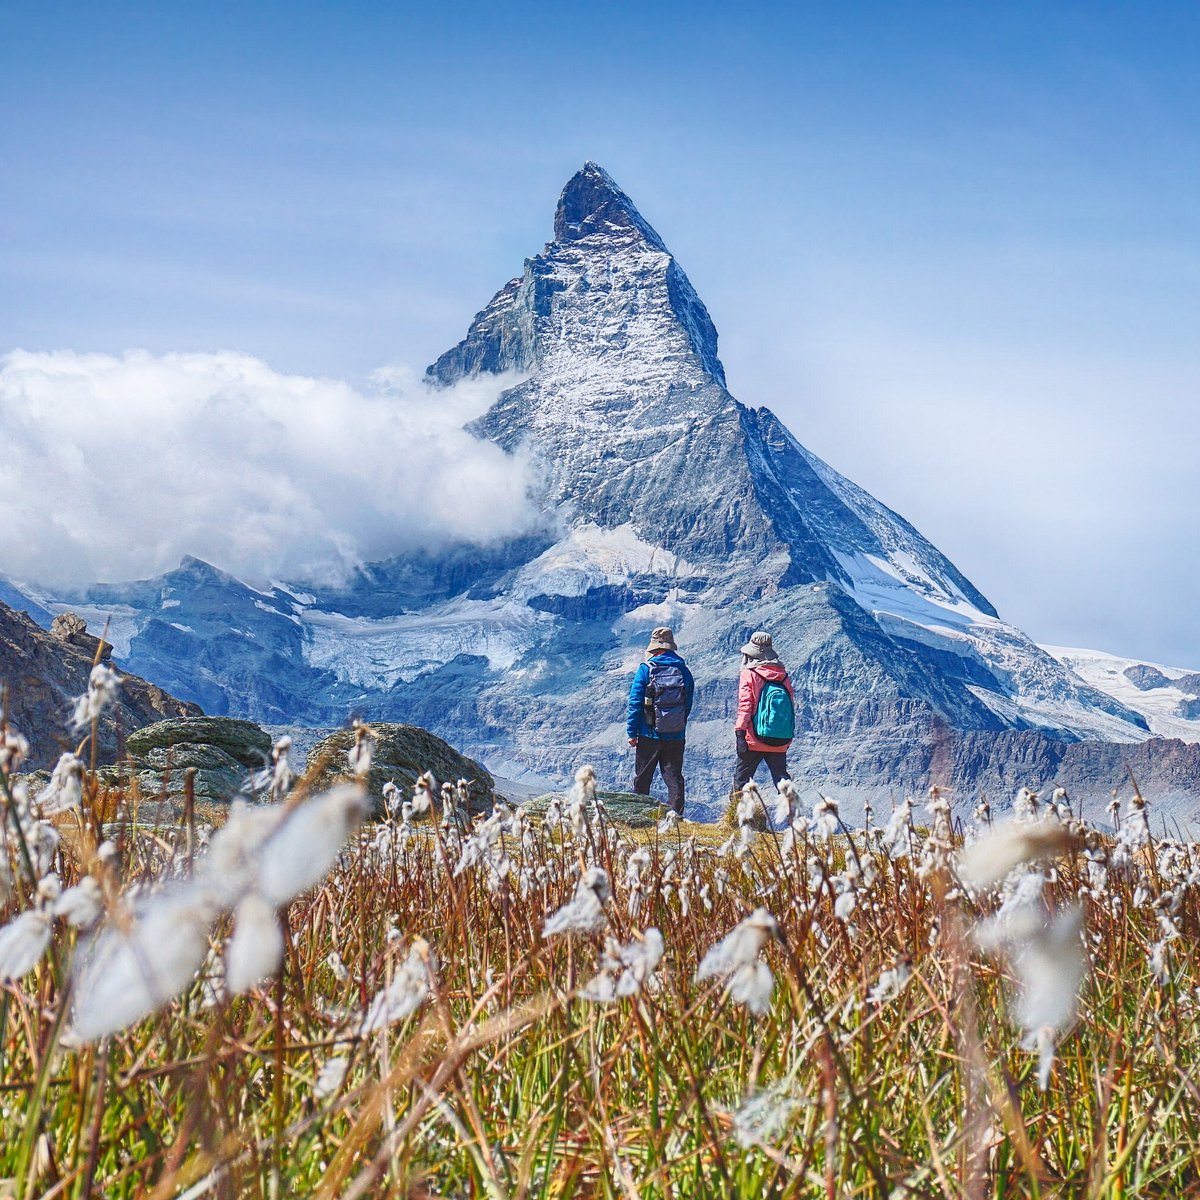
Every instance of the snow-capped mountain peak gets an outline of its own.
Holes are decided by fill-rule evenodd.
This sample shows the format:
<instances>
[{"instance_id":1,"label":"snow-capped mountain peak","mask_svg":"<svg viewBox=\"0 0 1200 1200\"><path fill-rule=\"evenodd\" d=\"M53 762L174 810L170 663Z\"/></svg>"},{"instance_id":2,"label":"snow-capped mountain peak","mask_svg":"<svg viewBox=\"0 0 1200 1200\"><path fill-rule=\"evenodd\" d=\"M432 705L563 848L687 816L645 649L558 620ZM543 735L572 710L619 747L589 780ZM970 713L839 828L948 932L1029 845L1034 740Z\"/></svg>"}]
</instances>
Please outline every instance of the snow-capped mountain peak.
<instances>
[{"instance_id":1,"label":"snow-capped mountain peak","mask_svg":"<svg viewBox=\"0 0 1200 1200\"><path fill-rule=\"evenodd\" d=\"M718 808L730 768L731 715L742 642L754 628L770 629L797 686L799 734L793 750L797 777L848 799L893 795L948 781L967 790L1008 779L1013 761L1051 773L1064 758L1059 748L1086 738L1128 744L1148 737L1147 716L1009 626L968 578L910 524L814 455L768 409L743 406L728 391L712 319L663 240L603 168L589 162L567 182L557 206L553 237L472 321L464 339L428 368L435 385L482 373L520 372L522 378L470 427L476 435L537 458L547 534L493 547L458 546L433 554L366 565L345 588L283 583L262 594L190 561L160 580L62 597L96 620L119 606L131 667L210 708L264 719L339 723L349 710L427 725L503 775L565 779L588 760L612 783L624 783L623 681L651 627L671 624L698 682L689 736L689 771L702 812Z\"/></svg>"},{"instance_id":2,"label":"snow-capped mountain peak","mask_svg":"<svg viewBox=\"0 0 1200 1200\"><path fill-rule=\"evenodd\" d=\"M666 254L665 243L606 171L594 162L588 161L565 185L559 199L554 221L554 240L563 244L598 236L608 239L618 237L642 240Z\"/></svg>"}]
</instances>

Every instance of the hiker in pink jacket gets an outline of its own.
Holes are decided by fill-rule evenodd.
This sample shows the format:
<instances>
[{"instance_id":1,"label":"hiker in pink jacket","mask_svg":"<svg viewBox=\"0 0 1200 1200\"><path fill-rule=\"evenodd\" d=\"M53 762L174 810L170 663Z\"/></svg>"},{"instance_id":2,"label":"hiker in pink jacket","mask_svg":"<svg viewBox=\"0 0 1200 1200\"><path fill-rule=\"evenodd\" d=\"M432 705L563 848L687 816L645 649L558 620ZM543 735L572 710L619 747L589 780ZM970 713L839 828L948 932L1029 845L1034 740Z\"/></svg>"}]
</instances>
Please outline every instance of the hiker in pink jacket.
<instances>
[{"instance_id":1,"label":"hiker in pink jacket","mask_svg":"<svg viewBox=\"0 0 1200 1200\"><path fill-rule=\"evenodd\" d=\"M737 756L733 785L735 794L752 778L761 763L766 762L776 789L782 779L789 779L786 754L795 730L794 690L789 677L773 646L770 633L759 631L741 648L742 658L735 732Z\"/></svg>"}]
</instances>

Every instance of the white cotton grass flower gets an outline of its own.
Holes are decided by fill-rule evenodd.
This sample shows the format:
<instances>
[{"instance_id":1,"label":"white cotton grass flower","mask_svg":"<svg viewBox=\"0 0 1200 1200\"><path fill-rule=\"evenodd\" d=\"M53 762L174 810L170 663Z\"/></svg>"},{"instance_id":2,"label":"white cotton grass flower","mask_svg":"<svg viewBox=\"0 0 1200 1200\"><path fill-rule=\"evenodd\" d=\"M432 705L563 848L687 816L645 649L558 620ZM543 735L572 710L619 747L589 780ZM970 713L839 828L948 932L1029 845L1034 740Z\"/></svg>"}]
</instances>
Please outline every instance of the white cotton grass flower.
<instances>
[{"instance_id":1,"label":"white cotton grass flower","mask_svg":"<svg viewBox=\"0 0 1200 1200\"><path fill-rule=\"evenodd\" d=\"M8 729L0 732L0 771L11 773L29 755L30 745L27 739L15 730Z\"/></svg>"},{"instance_id":2,"label":"white cotton grass flower","mask_svg":"<svg viewBox=\"0 0 1200 1200\"><path fill-rule=\"evenodd\" d=\"M389 982L373 999L359 1029L362 1035L381 1030L408 1017L423 1005L432 993L434 964L429 944L418 937L413 942L406 959L394 972Z\"/></svg>"},{"instance_id":3,"label":"white cotton grass flower","mask_svg":"<svg viewBox=\"0 0 1200 1200\"><path fill-rule=\"evenodd\" d=\"M347 1074L349 1066L349 1058L345 1055L337 1055L328 1059L323 1065L313 1085L313 1097L318 1100L324 1100L334 1095L341 1089Z\"/></svg>"},{"instance_id":4,"label":"white cotton grass flower","mask_svg":"<svg viewBox=\"0 0 1200 1200\"><path fill-rule=\"evenodd\" d=\"M783 1079L752 1095L731 1116L731 1127L734 1139L744 1149L777 1145L783 1134L794 1124L797 1113L806 1103L805 1099L797 1094L791 1079Z\"/></svg>"},{"instance_id":5,"label":"white cotton grass flower","mask_svg":"<svg viewBox=\"0 0 1200 1200\"><path fill-rule=\"evenodd\" d=\"M1026 787L1021 787L1016 794L1013 807L1014 818L1019 821L1030 821L1037 820L1041 814L1041 807L1039 794Z\"/></svg>"},{"instance_id":6,"label":"white cotton grass flower","mask_svg":"<svg viewBox=\"0 0 1200 1200\"><path fill-rule=\"evenodd\" d=\"M669 834L678 831L682 818L674 809L668 808L659 822L657 826L657 832L661 835Z\"/></svg>"},{"instance_id":7,"label":"white cotton grass flower","mask_svg":"<svg viewBox=\"0 0 1200 1200\"><path fill-rule=\"evenodd\" d=\"M85 929L94 923L103 910L103 895L98 881L93 876L85 876L77 884L61 893L55 900L52 907L53 914L60 917L73 927Z\"/></svg>"},{"instance_id":8,"label":"white cotton grass flower","mask_svg":"<svg viewBox=\"0 0 1200 1200\"><path fill-rule=\"evenodd\" d=\"M1121 824L1120 841L1131 850L1147 844L1151 841L1145 801L1141 795L1136 792L1130 799Z\"/></svg>"},{"instance_id":9,"label":"white cotton grass flower","mask_svg":"<svg viewBox=\"0 0 1200 1200\"><path fill-rule=\"evenodd\" d=\"M1075 1018L1079 989L1087 969L1081 938L1083 920L1081 907L1061 910L1016 952L1014 965L1019 977L1021 990L1018 1012L1020 1022L1036 1043L1039 1054L1039 1088L1046 1091L1054 1057L1057 1035L1069 1029Z\"/></svg>"},{"instance_id":10,"label":"white cotton grass flower","mask_svg":"<svg viewBox=\"0 0 1200 1200\"><path fill-rule=\"evenodd\" d=\"M82 803L84 772L84 764L78 756L70 752L65 752L59 758L46 785L37 795L35 803L42 815L48 816L80 808Z\"/></svg>"},{"instance_id":11,"label":"white cotton grass flower","mask_svg":"<svg viewBox=\"0 0 1200 1200\"><path fill-rule=\"evenodd\" d=\"M880 836L880 847L893 862L908 857L913 853L915 846L915 839L912 827L912 801L907 797L902 804L894 808Z\"/></svg>"},{"instance_id":12,"label":"white cotton grass flower","mask_svg":"<svg viewBox=\"0 0 1200 1200\"><path fill-rule=\"evenodd\" d=\"M754 781L750 780L742 787L735 810L735 819L739 830L749 827L756 817L761 807L761 795Z\"/></svg>"},{"instance_id":13,"label":"white cotton grass flower","mask_svg":"<svg viewBox=\"0 0 1200 1200\"><path fill-rule=\"evenodd\" d=\"M645 847L639 847L628 855L625 866L625 883L628 894L627 909L631 916L636 916L645 901L648 888L645 877L652 864L652 859L649 850Z\"/></svg>"},{"instance_id":14,"label":"white cotton grass flower","mask_svg":"<svg viewBox=\"0 0 1200 1200\"><path fill-rule=\"evenodd\" d=\"M0 929L0 982L11 982L27 974L37 966L49 946L52 928L52 914L46 909L31 909L20 914Z\"/></svg>"},{"instance_id":15,"label":"white cotton grass flower","mask_svg":"<svg viewBox=\"0 0 1200 1200\"><path fill-rule=\"evenodd\" d=\"M381 791L386 817L390 820L395 820L399 815L403 805L402 796L399 788L392 779L383 784Z\"/></svg>"},{"instance_id":16,"label":"white cotton grass flower","mask_svg":"<svg viewBox=\"0 0 1200 1200\"><path fill-rule=\"evenodd\" d=\"M436 787L436 781L430 772L425 772L418 777L413 786L413 796L411 802L411 815L415 817L423 815L431 811L433 804L433 793Z\"/></svg>"},{"instance_id":17,"label":"white cotton grass flower","mask_svg":"<svg viewBox=\"0 0 1200 1200\"><path fill-rule=\"evenodd\" d=\"M77 732L82 731L100 716L106 707L116 699L120 677L112 667L104 663L98 663L91 668L87 691L75 700L71 722L72 729Z\"/></svg>"},{"instance_id":18,"label":"white cotton grass flower","mask_svg":"<svg viewBox=\"0 0 1200 1200\"><path fill-rule=\"evenodd\" d=\"M114 922L94 936L75 957L74 1032L87 1042L116 1032L159 1009L191 985L207 956L209 927L216 914L213 904L190 889L175 895L160 896L126 927Z\"/></svg>"},{"instance_id":19,"label":"white cotton grass flower","mask_svg":"<svg viewBox=\"0 0 1200 1200\"><path fill-rule=\"evenodd\" d=\"M766 962L759 958L754 962L738 968L730 975L726 983L726 993L731 1000L746 1007L753 1015L764 1016L769 1010L774 984L774 976Z\"/></svg>"},{"instance_id":20,"label":"white cotton grass flower","mask_svg":"<svg viewBox=\"0 0 1200 1200\"><path fill-rule=\"evenodd\" d=\"M1058 786L1053 791L1049 804L1051 812L1063 821L1071 820L1074 815L1071 810L1069 795L1064 787Z\"/></svg>"},{"instance_id":21,"label":"white cotton grass flower","mask_svg":"<svg viewBox=\"0 0 1200 1200\"><path fill-rule=\"evenodd\" d=\"M867 999L870 1004L881 1007L889 1003L901 994L913 976L912 964L909 955L903 955L894 966L883 971L875 985L868 994Z\"/></svg>"},{"instance_id":22,"label":"white cotton grass flower","mask_svg":"<svg viewBox=\"0 0 1200 1200\"><path fill-rule=\"evenodd\" d=\"M785 778L778 783L778 795L772 811L772 821L775 826L784 826L790 823L798 805L799 798L792 780Z\"/></svg>"},{"instance_id":23,"label":"white cotton grass flower","mask_svg":"<svg viewBox=\"0 0 1200 1200\"><path fill-rule=\"evenodd\" d=\"M228 995L239 995L276 974L283 960L284 946L283 935L273 906L256 892L249 892L239 903L235 912L235 927L226 947L224 959L224 977Z\"/></svg>"},{"instance_id":24,"label":"white cotton grass flower","mask_svg":"<svg viewBox=\"0 0 1200 1200\"><path fill-rule=\"evenodd\" d=\"M1152 947L1148 957L1148 963L1151 976L1160 987L1166 987L1171 981L1171 955L1168 939L1160 939Z\"/></svg>"},{"instance_id":25,"label":"white cotton grass flower","mask_svg":"<svg viewBox=\"0 0 1200 1200\"><path fill-rule=\"evenodd\" d=\"M760 907L738 925L719 942L708 950L697 969L697 980L712 978L724 981L727 995L742 1004L759 1016L768 1010L774 981L769 966L758 957L769 939L778 936L778 925L774 917L764 908Z\"/></svg>"},{"instance_id":26,"label":"white cotton grass flower","mask_svg":"<svg viewBox=\"0 0 1200 1200\"><path fill-rule=\"evenodd\" d=\"M644 846L640 846L631 852L626 860L625 879L626 886L631 890L635 890L641 887L643 878L652 865L652 858L649 850Z\"/></svg>"},{"instance_id":27,"label":"white cotton grass flower","mask_svg":"<svg viewBox=\"0 0 1200 1200\"><path fill-rule=\"evenodd\" d=\"M597 798L597 777L594 768L589 765L583 765L577 770L570 799L583 805L585 809L590 805L594 805Z\"/></svg>"},{"instance_id":28,"label":"white cotton grass flower","mask_svg":"<svg viewBox=\"0 0 1200 1200\"><path fill-rule=\"evenodd\" d=\"M780 846L781 854L785 856L791 855L798 845L804 841L812 830L812 826L808 815L796 806L792 819L785 830Z\"/></svg>"},{"instance_id":29,"label":"white cotton grass flower","mask_svg":"<svg viewBox=\"0 0 1200 1200\"><path fill-rule=\"evenodd\" d=\"M441 809L444 819L453 815L455 807L456 795L455 785L448 781L443 781L440 789ZM507 809L506 805L502 798L497 796L494 802L494 810L498 808Z\"/></svg>"},{"instance_id":30,"label":"white cotton grass flower","mask_svg":"<svg viewBox=\"0 0 1200 1200\"><path fill-rule=\"evenodd\" d=\"M62 892L61 881L57 874L51 873L44 876L37 881L36 894L39 900L51 906L60 896Z\"/></svg>"},{"instance_id":31,"label":"white cotton grass flower","mask_svg":"<svg viewBox=\"0 0 1200 1200\"><path fill-rule=\"evenodd\" d=\"M337 982L346 982L349 977L349 971L337 949L331 951L324 960Z\"/></svg>"},{"instance_id":32,"label":"white cotton grass flower","mask_svg":"<svg viewBox=\"0 0 1200 1200\"><path fill-rule=\"evenodd\" d=\"M230 907L236 898L256 882L264 843L291 815L290 811L276 806L254 805L238 799L230 804L225 824L212 834L205 851L197 863L197 879L207 895L224 907Z\"/></svg>"},{"instance_id":33,"label":"white cotton grass flower","mask_svg":"<svg viewBox=\"0 0 1200 1200\"><path fill-rule=\"evenodd\" d=\"M1087 969L1082 941L1083 915L1081 906L1065 907L1049 918L1036 905L1026 905L1020 910L982 925L975 938L985 949L1001 948L1017 976L1018 990L1016 1016L1026 1035L1024 1044L1039 1054L1038 1080L1041 1091L1047 1089L1058 1037L1074 1024L1080 987Z\"/></svg>"},{"instance_id":34,"label":"white cotton grass flower","mask_svg":"<svg viewBox=\"0 0 1200 1200\"><path fill-rule=\"evenodd\" d=\"M591 867L586 870L576 886L574 898L551 915L544 924L542 933L544 939L564 934L601 932L607 922L605 907L611 892L608 875L601 867Z\"/></svg>"},{"instance_id":35,"label":"white cotton grass flower","mask_svg":"<svg viewBox=\"0 0 1200 1200\"><path fill-rule=\"evenodd\" d=\"M845 923L848 922L857 904L857 892L854 881L842 875L837 875L833 880L836 896L834 907L835 916Z\"/></svg>"},{"instance_id":36,"label":"white cotton grass flower","mask_svg":"<svg viewBox=\"0 0 1200 1200\"><path fill-rule=\"evenodd\" d=\"M289 792L295 777L289 759L293 739L287 736L282 736L275 741L272 750L272 760L269 793L270 801L280 804Z\"/></svg>"},{"instance_id":37,"label":"white cotton grass flower","mask_svg":"<svg viewBox=\"0 0 1200 1200\"><path fill-rule=\"evenodd\" d=\"M60 843L60 833L49 821L39 820L28 823L23 830L25 842L36 877L41 878L50 872Z\"/></svg>"},{"instance_id":38,"label":"white cotton grass flower","mask_svg":"<svg viewBox=\"0 0 1200 1200\"><path fill-rule=\"evenodd\" d=\"M569 825L573 835L577 839L583 839L589 827L589 815L585 789L578 787L578 780L576 785L568 795L564 817L565 824Z\"/></svg>"},{"instance_id":39,"label":"white cotton grass flower","mask_svg":"<svg viewBox=\"0 0 1200 1200\"><path fill-rule=\"evenodd\" d=\"M624 946L609 938L598 972L582 989L583 998L594 1002L605 1003L636 994L648 983L663 957L665 947L663 936L657 928L650 927Z\"/></svg>"},{"instance_id":40,"label":"white cotton grass flower","mask_svg":"<svg viewBox=\"0 0 1200 1200\"><path fill-rule=\"evenodd\" d=\"M481 863L486 863L497 869L501 861L508 861L501 845L505 826L505 814L495 810L491 816L478 823L473 834L462 841L459 860L454 871L454 876L458 877L467 870Z\"/></svg>"},{"instance_id":41,"label":"white cotton grass flower","mask_svg":"<svg viewBox=\"0 0 1200 1200\"><path fill-rule=\"evenodd\" d=\"M271 904L280 907L321 880L338 857L349 834L361 823L368 811L367 794L361 783L343 783L324 793L308 799L292 810L263 843L259 854L257 889Z\"/></svg>"},{"instance_id":42,"label":"white cotton grass flower","mask_svg":"<svg viewBox=\"0 0 1200 1200\"><path fill-rule=\"evenodd\" d=\"M347 754L349 768L356 777L364 779L368 776L376 747L376 737L373 729L357 718L353 723L354 740Z\"/></svg>"},{"instance_id":43,"label":"white cotton grass flower","mask_svg":"<svg viewBox=\"0 0 1200 1200\"><path fill-rule=\"evenodd\" d=\"M1047 817L1035 822L1014 821L991 827L974 842L963 849L958 858L957 873L962 883L976 891L982 891L995 886L1019 865L1040 863L1068 852L1080 845L1080 839L1055 817Z\"/></svg>"},{"instance_id":44,"label":"white cotton grass flower","mask_svg":"<svg viewBox=\"0 0 1200 1200\"><path fill-rule=\"evenodd\" d=\"M841 824L839 806L835 800L824 795L820 795L813 808L813 819L816 832L818 836L827 841L833 838L839 831Z\"/></svg>"}]
</instances>

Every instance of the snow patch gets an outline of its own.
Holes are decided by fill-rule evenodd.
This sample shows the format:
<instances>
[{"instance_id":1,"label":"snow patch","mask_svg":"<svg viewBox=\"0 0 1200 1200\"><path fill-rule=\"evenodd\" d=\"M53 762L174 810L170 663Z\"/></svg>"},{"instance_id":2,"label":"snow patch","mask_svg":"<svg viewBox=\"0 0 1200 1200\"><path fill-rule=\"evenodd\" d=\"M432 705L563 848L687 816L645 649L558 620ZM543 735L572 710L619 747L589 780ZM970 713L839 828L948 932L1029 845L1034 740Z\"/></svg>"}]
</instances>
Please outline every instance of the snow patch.
<instances>
[{"instance_id":1,"label":"snow patch","mask_svg":"<svg viewBox=\"0 0 1200 1200\"><path fill-rule=\"evenodd\" d=\"M420 612L382 619L349 617L339 613L308 611L303 618L308 631L304 649L305 660L313 666L333 671L338 678L362 687L387 688L399 681L407 682L464 654L485 657L493 670L507 670L544 637L556 618L533 610L521 601L503 597L490 600L456 599Z\"/></svg>"},{"instance_id":2,"label":"snow patch","mask_svg":"<svg viewBox=\"0 0 1200 1200\"><path fill-rule=\"evenodd\" d=\"M576 597L584 595L591 588L611 583L621 583L636 575L652 575L680 578L694 575L697 569L680 557L648 543L639 537L630 523L607 529L586 521L572 528L568 535L525 566L517 576L515 592L524 598L541 594Z\"/></svg>"},{"instance_id":3,"label":"snow patch","mask_svg":"<svg viewBox=\"0 0 1200 1200\"><path fill-rule=\"evenodd\" d=\"M255 599L253 602L256 608L275 616L279 616L288 620L299 626L303 626L303 622L297 616L292 613L283 612L259 599Z\"/></svg>"}]
</instances>

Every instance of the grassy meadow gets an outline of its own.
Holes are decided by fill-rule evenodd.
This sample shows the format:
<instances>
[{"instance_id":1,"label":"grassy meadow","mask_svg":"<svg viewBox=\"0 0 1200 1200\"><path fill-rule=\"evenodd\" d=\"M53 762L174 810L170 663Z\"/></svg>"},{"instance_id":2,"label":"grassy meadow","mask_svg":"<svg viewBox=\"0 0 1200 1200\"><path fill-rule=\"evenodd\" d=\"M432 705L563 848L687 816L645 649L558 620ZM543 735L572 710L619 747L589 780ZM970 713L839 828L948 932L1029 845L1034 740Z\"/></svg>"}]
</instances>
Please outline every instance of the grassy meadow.
<instances>
[{"instance_id":1,"label":"grassy meadow","mask_svg":"<svg viewBox=\"0 0 1200 1200\"><path fill-rule=\"evenodd\" d=\"M1065 798L1019 797L1016 820L983 812L964 830L937 795L851 832L828 801L790 795L766 805L752 790L722 829L673 822L633 832L607 819L586 770L568 800L536 819L510 808L469 820L453 786L392 795L378 820L353 781L317 795L289 775L284 746L260 778L256 802L158 827L139 824L137 795L102 790L78 759L38 793L19 784L20 739L7 732L1 796L6 835L0 891L0 1197L512 1197L793 1197L1180 1196L1200 1193L1200 1050L1196 847L1153 839L1136 797L1114 837L1076 822ZM364 727L348 766L364 774L372 739Z\"/></svg>"}]
</instances>

